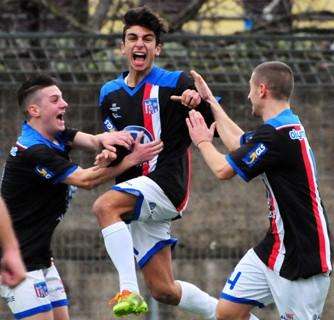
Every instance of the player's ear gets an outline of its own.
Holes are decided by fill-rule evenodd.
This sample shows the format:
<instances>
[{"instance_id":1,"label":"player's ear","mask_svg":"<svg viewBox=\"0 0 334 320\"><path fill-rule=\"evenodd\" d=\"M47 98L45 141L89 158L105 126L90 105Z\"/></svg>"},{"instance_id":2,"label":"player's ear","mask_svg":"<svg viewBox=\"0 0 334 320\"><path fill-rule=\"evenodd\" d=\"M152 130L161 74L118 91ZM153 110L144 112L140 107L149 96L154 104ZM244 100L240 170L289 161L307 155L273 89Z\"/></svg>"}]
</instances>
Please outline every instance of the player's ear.
<instances>
[{"instance_id":1,"label":"player's ear","mask_svg":"<svg viewBox=\"0 0 334 320\"><path fill-rule=\"evenodd\" d=\"M124 55L125 55L125 46L123 40L121 43L121 54Z\"/></svg>"},{"instance_id":2,"label":"player's ear","mask_svg":"<svg viewBox=\"0 0 334 320\"><path fill-rule=\"evenodd\" d=\"M35 118L39 117L40 115L40 109L38 105L36 104L32 104L28 105L26 109L28 114L29 114L30 117Z\"/></svg>"},{"instance_id":3,"label":"player's ear","mask_svg":"<svg viewBox=\"0 0 334 320\"><path fill-rule=\"evenodd\" d=\"M161 52L162 48L162 45L160 44L159 43L156 47L155 56L159 56Z\"/></svg>"}]
</instances>

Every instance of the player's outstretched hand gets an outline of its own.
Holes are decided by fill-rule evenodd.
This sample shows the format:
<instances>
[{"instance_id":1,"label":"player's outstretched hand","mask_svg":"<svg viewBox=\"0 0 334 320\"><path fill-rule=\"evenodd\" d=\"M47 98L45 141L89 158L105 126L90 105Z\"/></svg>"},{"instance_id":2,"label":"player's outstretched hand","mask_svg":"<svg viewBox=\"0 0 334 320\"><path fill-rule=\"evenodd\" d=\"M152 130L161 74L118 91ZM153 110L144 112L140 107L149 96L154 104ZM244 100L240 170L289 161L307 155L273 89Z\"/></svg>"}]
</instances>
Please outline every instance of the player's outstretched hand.
<instances>
[{"instance_id":1,"label":"player's outstretched hand","mask_svg":"<svg viewBox=\"0 0 334 320\"><path fill-rule=\"evenodd\" d=\"M192 109L189 113L189 118L186 118L186 122L188 127L189 133L190 136L194 144L198 147L199 144L203 142L212 142L213 136L214 136L215 126L215 122L211 124L210 128L208 128L204 119L200 112L193 110Z\"/></svg>"},{"instance_id":2,"label":"player's outstretched hand","mask_svg":"<svg viewBox=\"0 0 334 320\"><path fill-rule=\"evenodd\" d=\"M19 250L7 250L4 251L0 266L0 274L1 284L6 285L10 287L14 287L21 283L25 279L26 275L26 270L21 257Z\"/></svg>"},{"instance_id":3,"label":"player's outstretched hand","mask_svg":"<svg viewBox=\"0 0 334 320\"><path fill-rule=\"evenodd\" d=\"M198 92L202 99L210 103L215 102L216 102L216 100L211 90L206 82L201 75L194 70L191 70L190 73L194 80L194 84L196 88L197 92Z\"/></svg>"},{"instance_id":4,"label":"player's outstretched hand","mask_svg":"<svg viewBox=\"0 0 334 320\"><path fill-rule=\"evenodd\" d=\"M186 106L191 109L195 108L200 104L202 99L200 95L196 90L188 89L184 91L181 96L179 96L173 95L169 98L173 101L179 102L180 103L185 106Z\"/></svg>"},{"instance_id":5,"label":"player's outstretched hand","mask_svg":"<svg viewBox=\"0 0 334 320\"><path fill-rule=\"evenodd\" d=\"M163 142L160 140L156 140L145 144L141 143L144 134L145 133L141 132L137 135L135 142L133 146L133 150L129 155L125 156L135 165L152 160L155 156L159 154L163 149Z\"/></svg>"},{"instance_id":6,"label":"player's outstretched hand","mask_svg":"<svg viewBox=\"0 0 334 320\"><path fill-rule=\"evenodd\" d=\"M95 157L95 160L94 165L98 167L99 168L107 167L111 162L117 158L116 152L105 149Z\"/></svg>"},{"instance_id":7,"label":"player's outstretched hand","mask_svg":"<svg viewBox=\"0 0 334 320\"><path fill-rule=\"evenodd\" d=\"M113 145L117 145L125 147L127 149L131 149L132 146L134 142L134 140L130 133L126 131L115 131L113 132L107 132L102 135L101 139L101 143L105 149L115 152L116 150Z\"/></svg>"}]
</instances>

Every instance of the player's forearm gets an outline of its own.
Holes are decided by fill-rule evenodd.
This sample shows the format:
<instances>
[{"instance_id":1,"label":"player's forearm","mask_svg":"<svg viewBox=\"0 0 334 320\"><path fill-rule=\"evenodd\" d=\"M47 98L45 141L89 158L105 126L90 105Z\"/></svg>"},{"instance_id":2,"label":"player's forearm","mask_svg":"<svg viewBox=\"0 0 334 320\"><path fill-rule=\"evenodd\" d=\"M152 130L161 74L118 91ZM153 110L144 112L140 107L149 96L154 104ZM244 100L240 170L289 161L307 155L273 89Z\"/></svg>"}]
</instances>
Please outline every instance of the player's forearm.
<instances>
[{"instance_id":1,"label":"player's forearm","mask_svg":"<svg viewBox=\"0 0 334 320\"><path fill-rule=\"evenodd\" d=\"M115 176L113 173L113 168L104 168L93 167L85 169L79 168L66 178L63 182L67 184L77 186L77 187L89 190L99 185L112 180Z\"/></svg>"},{"instance_id":2,"label":"player's forearm","mask_svg":"<svg viewBox=\"0 0 334 320\"><path fill-rule=\"evenodd\" d=\"M209 103L216 122L216 129L220 137L224 144L228 149L230 151L236 150L240 145L240 139L244 131L232 120L218 103L219 102Z\"/></svg>"},{"instance_id":3,"label":"player's forearm","mask_svg":"<svg viewBox=\"0 0 334 320\"><path fill-rule=\"evenodd\" d=\"M200 151L206 163L210 169L215 175L218 179L223 180L231 178L234 174L233 170L231 170L231 168L228 163L224 154L220 153L214 146L211 142L207 141L203 141L198 144L198 148Z\"/></svg>"},{"instance_id":4,"label":"player's forearm","mask_svg":"<svg viewBox=\"0 0 334 320\"><path fill-rule=\"evenodd\" d=\"M97 151L100 149L101 145L101 138L103 134L99 134L95 135L89 134L82 132L79 131L76 135L73 142L73 148L82 149L90 151Z\"/></svg>"},{"instance_id":5,"label":"player's forearm","mask_svg":"<svg viewBox=\"0 0 334 320\"><path fill-rule=\"evenodd\" d=\"M14 232L9 214L7 208L1 198L0 201L0 245L3 251L11 250L15 251L19 251L19 246Z\"/></svg>"}]
</instances>

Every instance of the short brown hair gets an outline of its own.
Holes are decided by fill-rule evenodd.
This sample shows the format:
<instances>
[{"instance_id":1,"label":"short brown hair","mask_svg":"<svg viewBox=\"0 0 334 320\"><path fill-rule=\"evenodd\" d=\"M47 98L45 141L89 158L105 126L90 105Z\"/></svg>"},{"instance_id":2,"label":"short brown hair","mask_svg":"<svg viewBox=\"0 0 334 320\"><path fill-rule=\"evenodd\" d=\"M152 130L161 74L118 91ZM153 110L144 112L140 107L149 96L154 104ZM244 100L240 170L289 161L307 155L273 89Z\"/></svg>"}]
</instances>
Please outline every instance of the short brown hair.
<instances>
[{"instance_id":1,"label":"short brown hair","mask_svg":"<svg viewBox=\"0 0 334 320\"><path fill-rule=\"evenodd\" d=\"M164 20L155 13L152 10L145 6L135 8L131 9L124 15L124 21L123 34L122 38L124 43L125 39L125 35L127 30L131 27L136 25L144 27L152 31L155 35L157 44L163 43L161 37L163 34L168 32L168 28Z\"/></svg>"},{"instance_id":2,"label":"short brown hair","mask_svg":"<svg viewBox=\"0 0 334 320\"><path fill-rule=\"evenodd\" d=\"M23 83L20 87L17 92L17 97L19 106L20 106L24 113L27 118L29 116L28 115L25 109L26 108L26 104L29 98L37 91L44 88L55 85L57 86L58 85L56 79L53 78L47 75L39 74L29 79Z\"/></svg>"},{"instance_id":3,"label":"short brown hair","mask_svg":"<svg viewBox=\"0 0 334 320\"><path fill-rule=\"evenodd\" d=\"M253 71L254 79L256 83L262 82L266 84L269 88L271 92L274 99L281 100L289 100L293 91L294 87L294 78L292 70L288 65L282 62L278 61L268 61L270 62L265 62L257 66Z\"/></svg>"}]
</instances>

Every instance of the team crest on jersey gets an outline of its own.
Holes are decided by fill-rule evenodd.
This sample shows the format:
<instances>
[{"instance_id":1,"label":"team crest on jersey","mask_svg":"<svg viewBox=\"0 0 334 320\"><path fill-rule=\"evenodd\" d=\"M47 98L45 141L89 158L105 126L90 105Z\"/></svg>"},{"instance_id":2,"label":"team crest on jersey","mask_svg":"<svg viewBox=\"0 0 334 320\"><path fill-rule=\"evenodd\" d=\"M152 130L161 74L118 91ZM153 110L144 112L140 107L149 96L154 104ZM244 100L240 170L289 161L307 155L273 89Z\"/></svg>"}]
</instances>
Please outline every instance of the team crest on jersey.
<instances>
[{"instance_id":1,"label":"team crest on jersey","mask_svg":"<svg viewBox=\"0 0 334 320\"><path fill-rule=\"evenodd\" d=\"M52 178L53 176L54 178L54 173L52 172L48 169L44 167L38 166L36 166L35 169L36 172L42 177L48 180Z\"/></svg>"},{"instance_id":2,"label":"team crest on jersey","mask_svg":"<svg viewBox=\"0 0 334 320\"><path fill-rule=\"evenodd\" d=\"M304 139L305 139L306 135L305 136L305 131L301 129L302 130L291 129L293 130L289 131L289 135L292 140L300 140L300 141Z\"/></svg>"},{"instance_id":3,"label":"team crest on jersey","mask_svg":"<svg viewBox=\"0 0 334 320\"><path fill-rule=\"evenodd\" d=\"M144 112L147 114L153 114L159 111L159 106L158 99L156 98L150 98L145 100L144 101Z\"/></svg>"},{"instance_id":4,"label":"team crest on jersey","mask_svg":"<svg viewBox=\"0 0 334 320\"><path fill-rule=\"evenodd\" d=\"M242 159L242 161L248 165L248 167L253 167L264 155L268 150L268 148L262 143L258 143L255 147L250 150Z\"/></svg>"},{"instance_id":5,"label":"team crest on jersey","mask_svg":"<svg viewBox=\"0 0 334 320\"><path fill-rule=\"evenodd\" d=\"M48 291L47 287L46 282L38 282L40 283L35 283L34 286L35 292L37 297L42 298L46 297L47 295L48 297Z\"/></svg>"}]
</instances>

